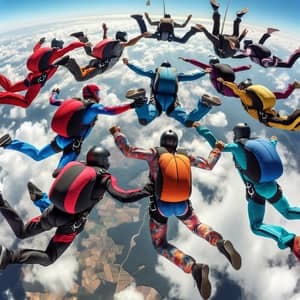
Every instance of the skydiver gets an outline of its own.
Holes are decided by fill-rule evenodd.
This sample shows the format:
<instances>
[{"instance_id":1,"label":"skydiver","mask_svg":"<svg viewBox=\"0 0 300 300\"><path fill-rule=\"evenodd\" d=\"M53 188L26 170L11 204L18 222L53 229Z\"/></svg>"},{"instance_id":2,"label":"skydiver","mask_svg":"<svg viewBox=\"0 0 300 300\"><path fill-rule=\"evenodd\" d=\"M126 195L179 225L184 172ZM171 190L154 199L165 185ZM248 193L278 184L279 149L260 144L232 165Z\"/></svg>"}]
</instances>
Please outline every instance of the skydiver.
<instances>
[{"instance_id":1,"label":"skydiver","mask_svg":"<svg viewBox=\"0 0 300 300\"><path fill-rule=\"evenodd\" d=\"M150 195L153 191L151 185L146 185L143 189L127 190L122 190L117 184L116 178L108 172L110 152L101 146L94 146L88 152L86 158L86 163L72 162L68 163L61 171L60 175L53 184L49 194L50 200L53 204L49 207L39 216L32 219L25 224L17 213L3 197L0 192L0 210L3 216L7 221L17 238L22 239L29 238L51 229L56 228L55 233L45 250L31 249L26 249L22 248L15 250L7 249L0 244L0 269L4 269L11 264L39 264L43 266L47 266L55 262L66 250L72 243L78 234L83 230L88 217L93 208L103 197L106 191L118 201L125 203L133 202ZM41 197L48 198L46 194L38 192L36 196L38 201ZM36 192L31 188L31 194ZM73 191L81 192L76 194L72 193ZM63 190L66 194L58 192ZM58 184L61 188L56 188Z\"/></svg>"},{"instance_id":2,"label":"skydiver","mask_svg":"<svg viewBox=\"0 0 300 300\"><path fill-rule=\"evenodd\" d=\"M254 118L266 126L278 128L286 130L300 130L300 109L296 109L291 115L287 116L280 115L280 113L274 109L277 99L285 99L289 97L294 90L300 88L300 83L296 81L288 85L287 89L283 92L272 92L264 86L260 85L253 85L251 80L248 79L238 84L231 82L225 81L221 78L218 78L218 82L219 81L230 89L239 97L244 108L250 116Z\"/></svg>"},{"instance_id":3,"label":"skydiver","mask_svg":"<svg viewBox=\"0 0 300 300\"><path fill-rule=\"evenodd\" d=\"M84 48L87 55L93 57L90 61L87 66L80 67L74 58L70 58L64 62L64 66L73 74L74 78L78 81L85 81L90 79L94 77L99 74L101 74L110 69L118 62L123 52L124 48L135 45L141 38L145 37L150 34L146 32L128 41L127 38L127 33L120 31L116 32L115 39L111 39L107 37L107 31L108 29L105 23L102 24L103 32L103 39L99 42L93 47L89 41L87 36L82 32L76 32L71 34L71 36L78 38L80 42L88 43Z\"/></svg>"},{"instance_id":4,"label":"skydiver","mask_svg":"<svg viewBox=\"0 0 300 300\"><path fill-rule=\"evenodd\" d=\"M245 28L241 34L239 32L239 27L241 22L241 18L249 11L246 7L240 11L236 13L236 18L233 24L233 34L231 35L220 33L220 15L218 10L219 6L216 0L210 0L210 3L214 11L213 16L213 20L214 22L212 34L201 24L197 24L196 27L205 34L206 38L213 44L214 48L215 54L221 58L225 58L232 57L237 51L240 47L240 43L247 33Z\"/></svg>"},{"instance_id":5,"label":"skydiver","mask_svg":"<svg viewBox=\"0 0 300 300\"><path fill-rule=\"evenodd\" d=\"M185 43L195 34L199 31L197 27L193 26L190 29L184 36L180 38L174 34L174 28L182 28L186 26L192 17L192 15L189 15L184 23L180 24L176 22L172 19L170 14L165 14L163 18L160 19L160 21L152 21L149 16L149 14L145 12L144 14L149 24L153 26L157 26L156 31L151 35L146 38L151 38L159 40L172 42L172 41L180 43ZM148 31L144 20L142 15L137 14L135 15L131 15L137 22L140 28L142 34Z\"/></svg>"},{"instance_id":6,"label":"skydiver","mask_svg":"<svg viewBox=\"0 0 300 300\"><path fill-rule=\"evenodd\" d=\"M219 59L215 58L210 59L208 64L203 63L194 59L190 59L179 57L179 59L201 68L207 71L210 75L210 80L215 89L221 94L230 97L238 97L232 90L217 80L218 77L220 77L227 81L234 82L235 80L235 72L238 72L251 69L251 65L248 65L236 67L232 67L229 65L220 63Z\"/></svg>"},{"instance_id":7,"label":"skydiver","mask_svg":"<svg viewBox=\"0 0 300 300\"><path fill-rule=\"evenodd\" d=\"M252 61L261 66L266 68L268 67L287 68L291 68L300 56L300 47L293 52L290 56L287 61L283 61L278 57L273 55L273 58L271 52L267 47L263 46L264 42L270 37L273 32L279 31L278 29L272 28L268 28L266 33L262 36L257 44L250 40L244 40L244 50L240 49L241 54L236 54L231 58L242 58L249 57Z\"/></svg>"},{"instance_id":8,"label":"skydiver","mask_svg":"<svg viewBox=\"0 0 300 300\"><path fill-rule=\"evenodd\" d=\"M59 65L63 64L68 58L68 56L63 56L74 49L85 46L85 43L81 42L73 42L63 48L63 41L53 39L51 43L51 48L47 47L41 47L44 43L46 39L43 36L35 46L33 50L33 54L27 59L27 68L30 72L26 77L26 79L16 83L12 84L9 79L2 74L0 74L0 84L5 90L5 92L0 92L0 104L6 104L18 106L25 108L29 107L32 102L39 93L44 84L54 75L57 70ZM26 91L25 95L17 94L15 92Z\"/></svg>"},{"instance_id":9,"label":"skydiver","mask_svg":"<svg viewBox=\"0 0 300 300\"><path fill-rule=\"evenodd\" d=\"M169 62L164 62L154 71L146 71L128 62L128 58L123 58L123 62L133 71L139 75L147 77L151 79L151 92L149 102L145 95L145 89L129 90L126 96L128 99L143 98L147 100L144 105L135 109L137 114L139 123L142 125L146 125L151 122L163 112L165 112L170 117L174 118L186 127L191 127L194 121L199 120L210 111L212 106L221 104L220 98L204 94L198 102L197 108L188 114L185 111L180 104L177 96L178 82L183 81L191 81L200 78L206 74L206 72L200 72L188 75L183 73L177 73L176 68L172 67Z\"/></svg>"},{"instance_id":10,"label":"skydiver","mask_svg":"<svg viewBox=\"0 0 300 300\"><path fill-rule=\"evenodd\" d=\"M57 99L59 93L58 89L53 90L50 97L50 102L60 106L57 110L52 120L52 128L58 134L51 143L39 149L28 143L16 139L12 140L9 134L3 135L0 139L0 147L20 152L28 156L37 161L45 159L57 153L62 152L62 155L56 169L53 173L53 178L57 175L60 169L66 165L70 161L76 160L81 150L82 144L92 131L97 120L98 114L107 115L117 115L144 103L143 99L136 100L129 104L124 104L110 107L100 104L100 88L94 84L90 84L83 87L82 91L83 101L79 98L69 99L64 101ZM67 118L63 113L67 113L75 104L75 107Z\"/></svg>"},{"instance_id":11,"label":"skydiver","mask_svg":"<svg viewBox=\"0 0 300 300\"><path fill-rule=\"evenodd\" d=\"M274 135L270 139L260 138L251 138L251 128L245 123L239 123L233 129L234 136L233 143L225 144L223 152L232 152L235 165L245 185L248 208L248 215L251 229L254 234L269 238L275 240L280 249L290 248L297 258L300 260L300 236L296 236L294 233L290 233L281 226L264 223L265 206L266 202L273 206L282 216L289 220L300 219L300 207L291 207L276 179L280 177L282 173L282 164L279 156L276 150L277 139ZM204 137L213 149L217 140L210 130L196 122L194 125L199 135Z\"/></svg>"},{"instance_id":12,"label":"skydiver","mask_svg":"<svg viewBox=\"0 0 300 300\"><path fill-rule=\"evenodd\" d=\"M121 131L120 126L114 126L109 129L114 137L115 143L125 157L145 160L148 164L150 172L149 176L154 185L154 193L151 198L149 207L150 223L150 231L153 245L159 255L163 256L180 268L186 273L191 273L203 298L206 299L210 296L211 290L211 286L208 276L209 269L208 265L196 262L194 258L186 254L167 241L168 218L175 215L187 228L198 236L203 238L218 249L229 261L236 270L240 269L241 265L241 257L229 240L224 240L220 233L200 221L194 211L189 197L192 185L191 178L191 166L212 171L219 158L222 147L220 143L216 143L213 150L209 154L208 159L198 156L191 155L183 149L178 149L178 136L174 131L170 130L164 132L160 138L160 147L145 149L130 145L128 139ZM165 174L166 168L162 167L166 163L168 170ZM175 181L169 179L173 177Z\"/></svg>"}]
</instances>

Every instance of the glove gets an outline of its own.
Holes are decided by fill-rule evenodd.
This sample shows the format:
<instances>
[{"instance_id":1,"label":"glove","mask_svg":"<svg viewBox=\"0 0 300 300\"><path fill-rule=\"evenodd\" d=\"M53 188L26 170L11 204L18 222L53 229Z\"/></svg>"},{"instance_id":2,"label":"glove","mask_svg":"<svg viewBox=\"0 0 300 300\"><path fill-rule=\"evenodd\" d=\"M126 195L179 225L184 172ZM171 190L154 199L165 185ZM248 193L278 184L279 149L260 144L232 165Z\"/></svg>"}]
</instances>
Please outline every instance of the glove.
<instances>
[{"instance_id":1,"label":"glove","mask_svg":"<svg viewBox=\"0 0 300 300\"><path fill-rule=\"evenodd\" d=\"M113 133L120 132L120 126L116 125L113 125L113 126L109 128L110 133L113 135L115 134Z\"/></svg>"},{"instance_id":2,"label":"glove","mask_svg":"<svg viewBox=\"0 0 300 300\"><path fill-rule=\"evenodd\" d=\"M131 108L139 108L143 106L146 102L146 100L143 96L143 98L139 98L134 100L130 105Z\"/></svg>"},{"instance_id":3,"label":"glove","mask_svg":"<svg viewBox=\"0 0 300 300\"><path fill-rule=\"evenodd\" d=\"M47 40L45 39L47 38L43 37L41 39L40 37L39 43L42 44Z\"/></svg>"},{"instance_id":4,"label":"glove","mask_svg":"<svg viewBox=\"0 0 300 300\"><path fill-rule=\"evenodd\" d=\"M60 89L59 88L55 88L52 90L52 94L53 93L59 94L60 93Z\"/></svg>"},{"instance_id":5,"label":"glove","mask_svg":"<svg viewBox=\"0 0 300 300\"><path fill-rule=\"evenodd\" d=\"M152 183L147 183L143 188L143 190L147 192L151 195L154 193L154 184Z\"/></svg>"}]
</instances>

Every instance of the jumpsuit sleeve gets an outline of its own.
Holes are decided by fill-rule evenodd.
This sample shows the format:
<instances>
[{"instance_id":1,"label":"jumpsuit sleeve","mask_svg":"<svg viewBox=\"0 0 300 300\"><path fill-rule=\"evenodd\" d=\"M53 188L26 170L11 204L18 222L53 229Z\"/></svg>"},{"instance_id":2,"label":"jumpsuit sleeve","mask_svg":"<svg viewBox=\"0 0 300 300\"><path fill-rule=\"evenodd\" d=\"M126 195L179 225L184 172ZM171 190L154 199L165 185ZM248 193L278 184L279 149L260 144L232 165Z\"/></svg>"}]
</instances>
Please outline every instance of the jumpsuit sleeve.
<instances>
[{"instance_id":1,"label":"jumpsuit sleeve","mask_svg":"<svg viewBox=\"0 0 300 300\"><path fill-rule=\"evenodd\" d=\"M185 27L187 25L191 18L187 17L186 21L184 23L180 24L176 22L174 22L174 29L176 27L181 28Z\"/></svg>"},{"instance_id":2,"label":"jumpsuit sleeve","mask_svg":"<svg viewBox=\"0 0 300 300\"><path fill-rule=\"evenodd\" d=\"M294 90L294 86L291 84L289 84L287 88L284 92L273 92L277 100L278 99L285 99L289 97Z\"/></svg>"},{"instance_id":3,"label":"jumpsuit sleeve","mask_svg":"<svg viewBox=\"0 0 300 300\"><path fill-rule=\"evenodd\" d=\"M90 109L95 113L97 114L112 115L117 115L127 111L132 108L130 104L126 104L114 106L108 107L104 106L101 104L93 104Z\"/></svg>"},{"instance_id":4,"label":"jumpsuit sleeve","mask_svg":"<svg viewBox=\"0 0 300 300\"><path fill-rule=\"evenodd\" d=\"M52 54L52 60L56 60L56 59L61 57L68 53L69 52L77 48L84 47L85 45L85 43L77 41L73 42L72 42L67 46L61 49L59 49Z\"/></svg>"},{"instance_id":5,"label":"jumpsuit sleeve","mask_svg":"<svg viewBox=\"0 0 300 300\"><path fill-rule=\"evenodd\" d=\"M249 65L243 65L245 66L241 66L233 68L234 73L235 72L238 72L248 70L252 67L249 67Z\"/></svg>"},{"instance_id":6,"label":"jumpsuit sleeve","mask_svg":"<svg viewBox=\"0 0 300 300\"><path fill-rule=\"evenodd\" d=\"M139 35L131 39L127 42L123 42L120 44L124 47L132 46L136 44L142 37L143 39L143 35L141 35L143 34Z\"/></svg>"},{"instance_id":7,"label":"jumpsuit sleeve","mask_svg":"<svg viewBox=\"0 0 300 300\"><path fill-rule=\"evenodd\" d=\"M141 68L134 65L130 63L127 64L127 65L129 69L130 69L136 73L137 74L141 76L143 76L151 78L151 79L155 77L155 73L151 70L150 71L146 71Z\"/></svg>"},{"instance_id":8,"label":"jumpsuit sleeve","mask_svg":"<svg viewBox=\"0 0 300 300\"><path fill-rule=\"evenodd\" d=\"M232 90L234 93L235 94L240 97L245 95L246 93L244 90L240 90L236 84L228 81L224 81L223 84Z\"/></svg>"},{"instance_id":9,"label":"jumpsuit sleeve","mask_svg":"<svg viewBox=\"0 0 300 300\"><path fill-rule=\"evenodd\" d=\"M150 25L155 26L159 25L160 22L158 21L152 21L150 17L148 16L150 15L145 15L145 16L147 20Z\"/></svg>"},{"instance_id":10,"label":"jumpsuit sleeve","mask_svg":"<svg viewBox=\"0 0 300 300\"><path fill-rule=\"evenodd\" d=\"M206 76L206 72L201 71L201 72L196 73L187 75L183 73L179 73L178 76L178 81L192 81L200 78L204 76L205 74Z\"/></svg>"},{"instance_id":11,"label":"jumpsuit sleeve","mask_svg":"<svg viewBox=\"0 0 300 300\"><path fill-rule=\"evenodd\" d=\"M41 43L39 42L37 42L34 47L33 50L34 52L40 49L41 47Z\"/></svg>"},{"instance_id":12,"label":"jumpsuit sleeve","mask_svg":"<svg viewBox=\"0 0 300 300\"><path fill-rule=\"evenodd\" d=\"M150 193L144 189L140 189L124 190L118 186L117 181L115 177L111 175L109 175L109 177L106 182L106 189L109 194L114 198L119 201L124 203L133 202L137 201L145 197L147 197L151 195L151 193Z\"/></svg>"},{"instance_id":13,"label":"jumpsuit sleeve","mask_svg":"<svg viewBox=\"0 0 300 300\"><path fill-rule=\"evenodd\" d=\"M194 59L184 59L184 61L196 66L201 68L203 69L210 68L211 66L207 64L205 64L201 62Z\"/></svg>"},{"instance_id":14,"label":"jumpsuit sleeve","mask_svg":"<svg viewBox=\"0 0 300 300\"><path fill-rule=\"evenodd\" d=\"M216 164L220 157L221 153L220 149L216 148L213 148L209 154L208 158L206 159L200 156L188 155L192 166L203 169L212 170Z\"/></svg>"},{"instance_id":15,"label":"jumpsuit sleeve","mask_svg":"<svg viewBox=\"0 0 300 300\"><path fill-rule=\"evenodd\" d=\"M114 138L116 146L118 147L125 157L134 158L149 161L153 160L156 155L156 153L154 149L146 149L135 147L129 144L127 137L122 133L118 132L114 133Z\"/></svg>"}]
</instances>

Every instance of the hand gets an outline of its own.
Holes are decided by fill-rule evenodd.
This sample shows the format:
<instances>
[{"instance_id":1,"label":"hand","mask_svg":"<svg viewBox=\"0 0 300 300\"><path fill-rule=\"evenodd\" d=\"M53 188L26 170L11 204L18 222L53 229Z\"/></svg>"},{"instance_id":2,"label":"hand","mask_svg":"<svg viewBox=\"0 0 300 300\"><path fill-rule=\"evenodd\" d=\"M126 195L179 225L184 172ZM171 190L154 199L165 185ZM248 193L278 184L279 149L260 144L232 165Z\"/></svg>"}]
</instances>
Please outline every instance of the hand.
<instances>
[{"instance_id":1,"label":"hand","mask_svg":"<svg viewBox=\"0 0 300 300\"><path fill-rule=\"evenodd\" d=\"M248 67L250 70L252 67L252 65L249 64Z\"/></svg>"},{"instance_id":2,"label":"hand","mask_svg":"<svg viewBox=\"0 0 300 300\"><path fill-rule=\"evenodd\" d=\"M272 136L271 135L270 140L275 140L276 141L278 139L277 136Z\"/></svg>"},{"instance_id":3,"label":"hand","mask_svg":"<svg viewBox=\"0 0 300 300\"><path fill-rule=\"evenodd\" d=\"M149 14L146 12L143 14L147 17L149 17Z\"/></svg>"},{"instance_id":4,"label":"hand","mask_svg":"<svg viewBox=\"0 0 300 300\"><path fill-rule=\"evenodd\" d=\"M59 88L55 88L52 90L52 94L53 93L59 94L60 93L60 89Z\"/></svg>"},{"instance_id":5,"label":"hand","mask_svg":"<svg viewBox=\"0 0 300 300\"><path fill-rule=\"evenodd\" d=\"M189 21L192 17L192 16L191 13L188 17Z\"/></svg>"},{"instance_id":6,"label":"hand","mask_svg":"<svg viewBox=\"0 0 300 300\"><path fill-rule=\"evenodd\" d=\"M143 188L143 190L147 191L151 196L154 192L154 184L152 183L147 183Z\"/></svg>"},{"instance_id":7,"label":"hand","mask_svg":"<svg viewBox=\"0 0 300 300\"><path fill-rule=\"evenodd\" d=\"M150 32L145 32L141 35L144 37L148 37L152 36L152 33Z\"/></svg>"},{"instance_id":8,"label":"hand","mask_svg":"<svg viewBox=\"0 0 300 300\"><path fill-rule=\"evenodd\" d=\"M131 108L139 108L143 106L146 102L146 99L143 97L136 99L130 104Z\"/></svg>"},{"instance_id":9,"label":"hand","mask_svg":"<svg viewBox=\"0 0 300 300\"><path fill-rule=\"evenodd\" d=\"M224 83L225 80L223 78L219 77L217 79L218 82L223 83Z\"/></svg>"},{"instance_id":10,"label":"hand","mask_svg":"<svg viewBox=\"0 0 300 300\"><path fill-rule=\"evenodd\" d=\"M210 68L207 68L203 71L206 73L211 73L212 72L212 68L208 67Z\"/></svg>"},{"instance_id":11,"label":"hand","mask_svg":"<svg viewBox=\"0 0 300 300\"><path fill-rule=\"evenodd\" d=\"M225 145L226 144L222 141L220 140L215 143L215 148L219 149L221 151L224 149Z\"/></svg>"},{"instance_id":12,"label":"hand","mask_svg":"<svg viewBox=\"0 0 300 300\"><path fill-rule=\"evenodd\" d=\"M92 48L92 43L91 42L87 42L86 41L85 46Z\"/></svg>"},{"instance_id":13,"label":"hand","mask_svg":"<svg viewBox=\"0 0 300 300\"><path fill-rule=\"evenodd\" d=\"M123 63L126 65L129 63L128 58L123 58Z\"/></svg>"},{"instance_id":14,"label":"hand","mask_svg":"<svg viewBox=\"0 0 300 300\"><path fill-rule=\"evenodd\" d=\"M113 126L109 128L110 133L113 135L117 132L120 132L121 130L120 126L116 125L113 125Z\"/></svg>"},{"instance_id":15,"label":"hand","mask_svg":"<svg viewBox=\"0 0 300 300\"><path fill-rule=\"evenodd\" d=\"M180 56L180 57L177 58L184 61L187 60L185 58Z\"/></svg>"},{"instance_id":16,"label":"hand","mask_svg":"<svg viewBox=\"0 0 300 300\"><path fill-rule=\"evenodd\" d=\"M200 30L204 29L206 27L204 25L200 24L196 24L195 26Z\"/></svg>"},{"instance_id":17,"label":"hand","mask_svg":"<svg viewBox=\"0 0 300 300\"><path fill-rule=\"evenodd\" d=\"M195 121L194 123L193 121L192 127L197 128L201 126L201 123L199 121Z\"/></svg>"},{"instance_id":18,"label":"hand","mask_svg":"<svg viewBox=\"0 0 300 300\"><path fill-rule=\"evenodd\" d=\"M39 43L42 45L46 40L45 36L44 38L43 36L41 39L40 37Z\"/></svg>"}]
</instances>

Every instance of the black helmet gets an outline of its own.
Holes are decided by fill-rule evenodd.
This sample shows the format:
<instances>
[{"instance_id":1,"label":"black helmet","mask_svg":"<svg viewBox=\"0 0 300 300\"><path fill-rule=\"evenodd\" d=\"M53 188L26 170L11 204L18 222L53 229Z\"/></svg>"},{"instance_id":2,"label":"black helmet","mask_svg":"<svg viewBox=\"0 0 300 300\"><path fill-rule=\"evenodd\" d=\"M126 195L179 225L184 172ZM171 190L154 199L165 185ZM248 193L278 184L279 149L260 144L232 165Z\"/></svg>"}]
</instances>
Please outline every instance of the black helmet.
<instances>
[{"instance_id":1,"label":"black helmet","mask_svg":"<svg viewBox=\"0 0 300 300\"><path fill-rule=\"evenodd\" d=\"M164 67L170 68L171 66L170 62L166 61L162 63L160 63L162 64L159 66Z\"/></svg>"},{"instance_id":2,"label":"black helmet","mask_svg":"<svg viewBox=\"0 0 300 300\"><path fill-rule=\"evenodd\" d=\"M116 40L120 40L122 42L127 42L128 39L127 32L117 31L115 37Z\"/></svg>"},{"instance_id":3,"label":"black helmet","mask_svg":"<svg viewBox=\"0 0 300 300\"><path fill-rule=\"evenodd\" d=\"M248 78L248 79L245 80L239 83L238 88L242 90L247 88L248 87L252 85L252 80Z\"/></svg>"},{"instance_id":4,"label":"black helmet","mask_svg":"<svg viewBox=\"0 0 300 300\"><path fill-rule=\"evenodd\" d=\"M249 45L253 44L253 41L251 40L244 40L244 49L246 49Z\"/></svg>"},{"instance_id":5,"label":"black helmet","mask_svg":"<svg viewBox=\"0 0 300 300\"><path fill-rule=\"evenodd\" d=\"M234 142L237 142L239 139L244 138L248 139L250 138L251 130L247 123L239 123L233 128L234 136Z\"/></svg>"},{"instance_id":6,"label":"black helmet","mask_svg":"<svg viewBox=\"0 0 300 300\"><path fill-rule=\"evenodd\" d=\"M64 41L62 40L56 40L56 38L54 38L53 40L52 38L51 44L51 48L55 48L62 49L63 47Z\"/></svg>"},{"instance_id":7,"label":"black helmet","mask_svg":"<svg viewBox=\"0 0 300 300\"><path fill-rule=\"evenodd\" d=\"M209 60L209 64L212 65L220 63L220 60L218 58L214 57Z\"/></svg>"},{"instance_id":8,"label":"black helmet","mask_svg":"<svg viewBox=\"0 0 300 300\"><path fill-rule=\"evenodd\" d=\"M108 169L110 165L108 157L110 156L110 152L108 150L101 146L93 146L88 152L86 156L86 161L87 165L103 167L103 168Z\"/></svg>"},{"instance_id":9,"label":"black helmet","mask_svg":"<svg viewBox=\"0 0 300 300\"><path fill-rule=\"evenodd\" d=\"M172 130L168 130L163 133L160 138L160 145L161 147L172 148L174 150L176 150L178 143L178 138L177 134L173 131Z\"/></svg>"}]
</instances>

